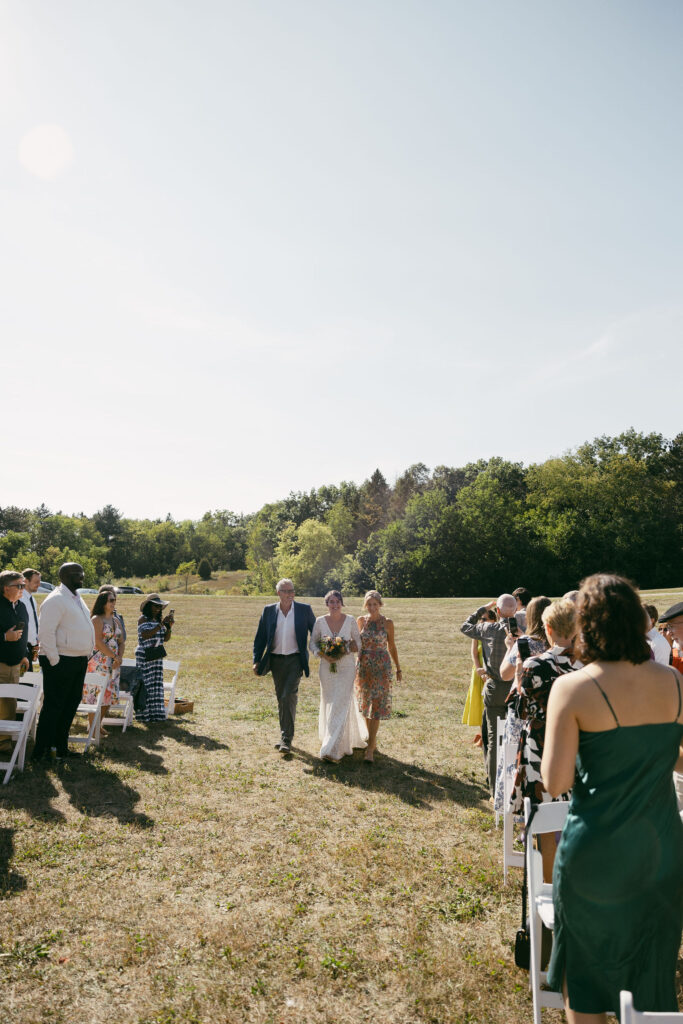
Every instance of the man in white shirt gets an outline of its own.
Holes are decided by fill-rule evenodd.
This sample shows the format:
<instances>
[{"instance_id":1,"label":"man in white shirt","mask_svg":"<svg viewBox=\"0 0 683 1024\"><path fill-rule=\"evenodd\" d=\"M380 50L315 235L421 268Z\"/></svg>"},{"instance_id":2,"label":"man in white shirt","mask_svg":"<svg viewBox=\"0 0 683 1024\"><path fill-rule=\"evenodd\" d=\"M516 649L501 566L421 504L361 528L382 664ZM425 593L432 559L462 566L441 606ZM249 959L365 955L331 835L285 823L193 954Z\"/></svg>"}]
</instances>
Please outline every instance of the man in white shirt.
<instances>
[{"instance_id":1,"label":"man in white shirt","mask_svg":"<svg viewBox=\"0 0 683 1024\"><path fill-rule=\"evenodd\" d=\"M88 607L76 591L84 583L84 570L78 563L65 563L59 570L60 585L46 597L41 606L39 620L40 665L43 673L44 701L38 724L35 747L31 757L36 761L54 749L58 758L79 756L68 750L68 740L71 724L82 697L83 687L88 661L94 649L95 637Z\"/></svg>"},{"instance_id":2,"label":"man in white shirt","mask_svg":"<svg viewBox=\"0 0 683 1024\"><path fill-rule=\"evenodd\" d=\"M258 626L253 647L253 673L260 676L272 671L278 705L281 737L276 746L283 754L289 754L293 738L299 683L302 673L309 677L308 650L308 635L315 624L315 616L310 605L294 601L294 585L290 579L281 579L276 586L279 602L264 607Z\"/></svg>"},{"instance_id":3,"label":"man in white shirt","mask_svg":"<svg viewBox=\"0 0 683 1024\"><path fill-rule=\"evenodd\" d=\"M38 614L36 602L34 596L41 582L41 575L39 571L28 567L23 573L26 585L22 593L21 600L26 606L28 617L28 634L27 639L29 667L28 672L33 672L33 663L36 659L38 654Z\"/></svg>"}]
</instances>

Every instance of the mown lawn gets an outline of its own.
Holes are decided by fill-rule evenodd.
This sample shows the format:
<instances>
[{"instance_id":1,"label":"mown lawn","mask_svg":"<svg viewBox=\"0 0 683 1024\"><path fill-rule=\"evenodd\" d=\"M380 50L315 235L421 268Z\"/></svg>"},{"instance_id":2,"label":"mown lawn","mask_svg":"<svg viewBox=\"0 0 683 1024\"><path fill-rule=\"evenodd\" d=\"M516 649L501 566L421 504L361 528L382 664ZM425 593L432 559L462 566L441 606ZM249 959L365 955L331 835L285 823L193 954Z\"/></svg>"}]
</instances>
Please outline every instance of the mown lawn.
<instances>
[{"instance_id":1,"label":"mown lawn","mask_svg":"<svg viewBox=\"0 0 683 1024\"><path fill-rule=\"evenodd\" d=\"M182 659L180 693L195 700L194 714L163 724L118 732L75 768L28 768L0 790L0 1000L5 1024L68 1024L77 1019L100 1024L210 1024L240 1022L283 1024L527 1022L532 1014L526 975L513 965L512 942L518 925L520 873L503 889L500 832L494 828L480 752L471 745L472 730L459 725L469 677L469 645L457 627L478 600L391 600L405 682L395 693L394 718L379 729L380 755L370 769L359 754L335 767L317 761L318 682L315 676L302 683L293 757L286 761L273 748L279 730L271 678L257 679L251 674L251 644L262 598L173 596L177 625L168 655ZM130 627L136 622L139 597L118 599ZM654 600L662 609L683 596L669 591ZM561 1013L545 1012L548 1023L564 1019Z\"/></svg>"}]
</instances>

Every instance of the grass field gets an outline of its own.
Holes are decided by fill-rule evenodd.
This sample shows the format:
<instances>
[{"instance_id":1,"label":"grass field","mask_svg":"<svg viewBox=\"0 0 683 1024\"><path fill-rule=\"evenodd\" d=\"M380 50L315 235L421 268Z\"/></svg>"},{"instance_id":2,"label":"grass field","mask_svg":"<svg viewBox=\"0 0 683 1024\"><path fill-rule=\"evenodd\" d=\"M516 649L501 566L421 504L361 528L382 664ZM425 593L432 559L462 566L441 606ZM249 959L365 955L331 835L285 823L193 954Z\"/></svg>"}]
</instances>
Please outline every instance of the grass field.
<instances>
[{"instance_id":1,"label":"grass field","mask_svg":"<svg viewBox=\"0 0 683 1024\"><path fill-rule=\"evenodd\" d=\"M112 1024L352 1024L475 1024L521 1024L532 1019L527 975L513 966L512 946L520 911L520 871L506 889L502 886L501 833L494 828L481 756L460 720L469 678L469 643L457 630L478 599L394 600L386 605L394 620L405 682L395 690L394 717L379 728L379 754L373 767L363 765L360 752L337 767L317 761L318 681L302 680L293 757L286 761L273 748L279 729L271 678L257 679L251 674L251 643L263 598L173 596L177 625L168 655L182 659L179 693L196 701L192 716L116 734L76 768L28 768L0 790L0 998L3 1024L69 1024L76 1020ZM131 629L137 619L139 598L121 597L118 604ZM671 591L653 597L662 610L683 596ZM548 1024L564 1019L560 1012L545 1011ZM320 599L311 599L317 615L324 609ZM347 610L357 614L361 603L354 599Z\"/></svg>"}]
</instances>

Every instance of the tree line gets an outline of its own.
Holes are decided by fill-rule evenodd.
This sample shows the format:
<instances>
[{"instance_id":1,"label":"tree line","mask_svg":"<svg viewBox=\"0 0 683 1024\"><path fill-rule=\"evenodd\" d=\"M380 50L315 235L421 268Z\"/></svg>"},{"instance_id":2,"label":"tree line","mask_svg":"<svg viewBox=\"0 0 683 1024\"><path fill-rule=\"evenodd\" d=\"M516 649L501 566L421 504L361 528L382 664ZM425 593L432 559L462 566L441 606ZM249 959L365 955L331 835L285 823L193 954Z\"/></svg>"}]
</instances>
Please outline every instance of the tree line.
<instances>
[{"instance_id":1,"label":"tree line","mask_svg":"<svg viewBox=\"0 0 683 1024\"><path fill-rule=\"evenodd\" d=\"M683 576L683 519L682 513L683 433L668 441L660 434L628 431L615 437L602 436L562 456L528 466L494 457L459 468L413 464L390 485L379 469L360 485L349 481L292 494L245 517L226 510L207 513L198 521L126 519L110 504L91 517L9 507L0 510L0 565L22 569L30 564L54 581L60 562L73 559L84 565L87 586L109 578L146 577L174 573L182 563L195 562L216 570L247 569L246 591L272 593L277 578L292 577L300 593L321 594L334 587L357 594L374 586L387 595L436 597L492 594L522 583L536 593L560 593L573 588L584 575L601 569L621 572L645 588L678 586Z\"/></svg>"}]
</instances>

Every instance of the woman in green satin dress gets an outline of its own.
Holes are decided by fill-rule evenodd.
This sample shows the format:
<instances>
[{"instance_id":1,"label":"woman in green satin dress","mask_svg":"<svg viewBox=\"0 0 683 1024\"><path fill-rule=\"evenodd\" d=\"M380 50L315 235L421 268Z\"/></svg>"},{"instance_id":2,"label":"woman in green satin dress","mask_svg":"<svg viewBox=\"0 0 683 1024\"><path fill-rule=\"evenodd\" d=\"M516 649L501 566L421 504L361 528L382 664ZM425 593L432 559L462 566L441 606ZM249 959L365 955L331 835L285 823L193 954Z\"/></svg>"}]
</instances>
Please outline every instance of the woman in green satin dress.
<instances>
[{"instance_id":1,"label":"woman in green satin dress","mask_svg":"<svg viewBox=\"0 0 683 1024\"><path fill-rule=\"evenodd\" d=\"M675 976L683 926L683 825L677 809L672 773L683 768L683 717L681 676L676 670L652 662L645 635L645 618L638 592L621 577L598 574L583 581L578 600L580 635L578 655L586 667L556 680L549 699L542 777L547 791L554 796L573 787L568 819L556 855L553 877L555 924L553 951L547 979L551 988L563 991L569 1024L596 1024L606 1021L606 1011L618 1012L620 989L632 990L637 1010L666 1012L677 1011Z\"/></svg>"}]
</instances>

